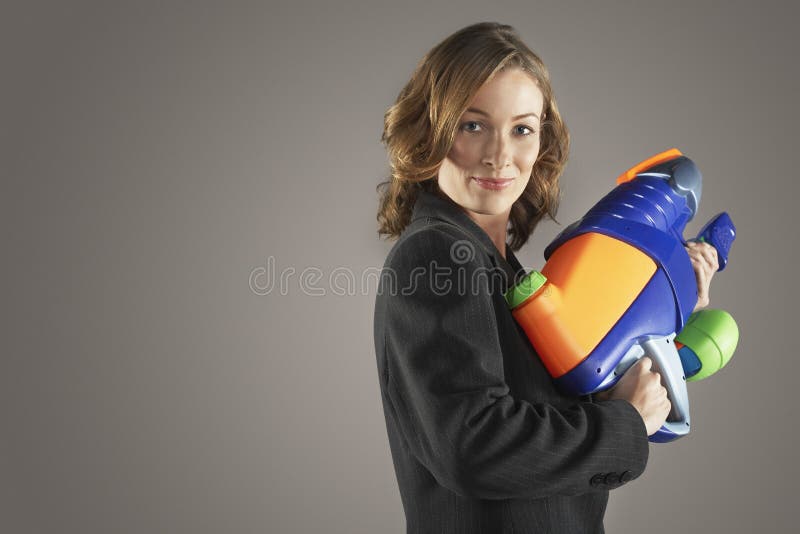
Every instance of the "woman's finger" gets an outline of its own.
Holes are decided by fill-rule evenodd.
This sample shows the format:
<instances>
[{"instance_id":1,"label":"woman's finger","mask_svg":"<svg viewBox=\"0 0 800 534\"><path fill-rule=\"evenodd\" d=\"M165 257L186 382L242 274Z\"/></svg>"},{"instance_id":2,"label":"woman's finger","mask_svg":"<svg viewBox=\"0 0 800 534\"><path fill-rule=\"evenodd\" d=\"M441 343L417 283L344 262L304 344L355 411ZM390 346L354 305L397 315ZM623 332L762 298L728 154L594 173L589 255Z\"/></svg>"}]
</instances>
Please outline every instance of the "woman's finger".
<instances>
[{"instance_id":1,"label":"woman's finger","mask_svg":"<svg viewBox=\"0 0 800 534\"><path fill-rule=\"evenodd\" d=\"M706 261L711 268L716 271L719 267L717 250L710 244L703 242L696 242L692 248L694 251Z\"/></svg>"},{"instance_id":2,"label":"woman's finger","mask_svg":"<svg viewBox=\"0 0 800 534\"><path fill-rule=\"evenodd\" d=\"M718 269L718 265L716 255L716 250L708 244L704 246L693 246L688 251L690 258L700 263L706 271L714 272Z\"/></svg>"},{"instance_id":3,"label":"woman's finger","mask_svg":"<svg viewBox=\"0 0 800 534\"><path fill-rule=\"evenodd\" d=\"M700 247L698 247L699 252L708 263L712 267L718 264L717 255L716 249L712 246L706 243L702 243Z\"/></svg>"}]
</instances>

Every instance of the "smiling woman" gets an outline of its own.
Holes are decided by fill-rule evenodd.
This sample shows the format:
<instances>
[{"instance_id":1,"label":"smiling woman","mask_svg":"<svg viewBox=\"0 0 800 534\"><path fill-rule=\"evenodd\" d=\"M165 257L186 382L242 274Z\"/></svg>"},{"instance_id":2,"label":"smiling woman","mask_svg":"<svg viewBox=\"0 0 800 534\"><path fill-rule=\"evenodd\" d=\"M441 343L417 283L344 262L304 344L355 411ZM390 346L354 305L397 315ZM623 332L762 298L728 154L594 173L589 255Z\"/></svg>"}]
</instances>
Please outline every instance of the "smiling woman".
<instances>
[{"instance_id":1,"label":"smiling woman","mask_svg":"<svg viewBox=\"0 0 800 534\"><path fill-rule=\"evenodd\" d=\"M568 155L569 136L559 114L544 65L509 25L481 23L457 31L427 53L385 116L383 137L391 164L391 179L384 183L378 215L379 233L397 239L383 267L391 276L381 276L375 305L374 336L380 388L390 446L409 532L446 534L547 532L576 533L602 532L608 491L638 477L645 469L649 447L645 424L636 407L623 397L596 402L590 397L574 397L560 392L508 309L503 293L526 271L514 255L544 216L555 217L559 194L558 180ZM629 389L636 394L658 377L652 373ZM393 292L390 281L405 290Z\"/></svg>"}]
</instances>

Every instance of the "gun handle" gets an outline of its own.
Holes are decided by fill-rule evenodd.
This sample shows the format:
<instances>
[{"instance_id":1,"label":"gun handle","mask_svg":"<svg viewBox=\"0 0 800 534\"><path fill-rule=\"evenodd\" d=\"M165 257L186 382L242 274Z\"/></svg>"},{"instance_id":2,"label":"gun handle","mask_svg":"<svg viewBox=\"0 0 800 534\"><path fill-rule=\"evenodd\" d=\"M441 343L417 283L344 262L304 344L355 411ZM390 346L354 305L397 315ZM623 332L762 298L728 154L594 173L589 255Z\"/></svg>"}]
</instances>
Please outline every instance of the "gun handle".
<instances>
[{"instance_id":1,"label":"gun handle","mask_svg":"<svg viewBox=\"0 0 800 534\"><path fill-rule=\"evenodd\" d=\"M648 438L651 443L666 443L679 438L689 433L690 427L690 419L688 395L685 375L682 362L674 342L675 333L666 336L656 337L639 343L633 346L629 353L629 357L623 358L614 371L617 379L623 375L634 363L644 356L650 357L653 362L652 369L661 375L663 385L667 390L672 407L667 420L659 430ZM608 386L604 383L603 388Z\"/></svg>"},{"instance_id":2,"label":"gun handle","mask_svg":"<svg viewBox=\"0 0 800 534\"><path fill-rule=\"evenodd\" d=\"M724 270L727 263L729 252L736 235L736 230L729 215L725 212L721 212L709 221L701 230L698 234L696 240L706 242L712 245L717 251L719 266L718 272Z\"/></svg>"}]
</instances>

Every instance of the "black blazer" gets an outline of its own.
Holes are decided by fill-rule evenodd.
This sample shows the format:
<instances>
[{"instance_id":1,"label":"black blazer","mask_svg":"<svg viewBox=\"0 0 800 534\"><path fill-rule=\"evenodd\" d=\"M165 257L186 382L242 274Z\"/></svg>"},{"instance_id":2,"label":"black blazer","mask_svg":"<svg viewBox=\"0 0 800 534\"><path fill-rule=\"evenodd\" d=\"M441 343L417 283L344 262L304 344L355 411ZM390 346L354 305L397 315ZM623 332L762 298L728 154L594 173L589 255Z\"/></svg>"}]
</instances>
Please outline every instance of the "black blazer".
<instances>
[{"instance_id":1,"label":"black blazer","mask_svg":"<svg viewBox=\"0 0 800 534\"><path fill-rule=\"evenodd\" d=\"M416 201L411 221L389 253L381 274L374 314L374 336L380 387L390 447L409 533L602 533L609 490L640 476L646 467L649 447L645 425L635 408L625 400L593 402L591 396L573 397L560 393L525 335L508 310L502 294L525 271L508 246L506 262L488 236L452 199L423 191Z\"/></svg>"}]
</instances>

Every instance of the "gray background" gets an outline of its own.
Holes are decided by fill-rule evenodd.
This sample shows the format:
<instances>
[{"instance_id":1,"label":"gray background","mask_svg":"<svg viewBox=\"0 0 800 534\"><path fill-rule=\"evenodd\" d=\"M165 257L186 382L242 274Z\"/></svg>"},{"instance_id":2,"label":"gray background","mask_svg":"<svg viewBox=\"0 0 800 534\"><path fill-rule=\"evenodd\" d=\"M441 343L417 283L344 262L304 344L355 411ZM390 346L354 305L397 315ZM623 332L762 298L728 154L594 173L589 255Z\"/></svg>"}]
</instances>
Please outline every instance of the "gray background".
<instances>
[{"instance_id":1,"label":"gray background","mask_svg":"<svg viewBox=\"0 0 800 534\"><path fill-rule=\"evenodd\" d=\"M795 385L800 371L795 342L797 238L792 214L800 191L796 174L798 110L797 15L788 2L525 2L292 3L291 7L268 3L4 2L0 12L2 192L2 353L0 361L0 532L16 533L404 533L403 515L385 432L371 337L375 282L360 277L381 267L391 244L376 238L376 187L389 170L380 138L383 115L423 54L446 35L470 23L487 20L512 23L549 67L558 102L574 139L558 220L571 223L613 186L614 177L640 160L674 145L696 161L706 177L703 204L690 232L720 210L729 210L739 230L729 268L712 281L711 304L735 315L742 335L734 360L716 376L690 386L694 431L680 442L653 446L646 474L612 493L605 524L609 533L795 532L797 489ZM518 256L531 269L542 265L542 250L563 226L544 223ZM267 270L291 275L284 291L264 285Z\"/></svg>"}]
</instances>

